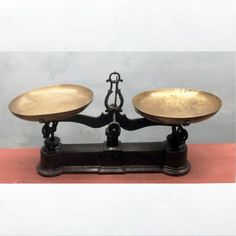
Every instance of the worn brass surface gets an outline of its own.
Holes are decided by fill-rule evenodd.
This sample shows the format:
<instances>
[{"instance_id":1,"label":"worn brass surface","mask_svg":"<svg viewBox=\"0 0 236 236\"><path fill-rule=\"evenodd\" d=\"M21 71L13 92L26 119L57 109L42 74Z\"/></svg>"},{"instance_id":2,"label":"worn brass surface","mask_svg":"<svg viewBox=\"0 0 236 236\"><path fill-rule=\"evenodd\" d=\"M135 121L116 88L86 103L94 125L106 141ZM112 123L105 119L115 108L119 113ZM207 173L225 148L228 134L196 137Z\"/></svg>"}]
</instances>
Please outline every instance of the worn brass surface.
<instances>
[{"instance_id":1,"label":"worn brass surface","mask_svg":"<svg viewBox=\"0 0 236 236\"><path fill-rule=\"evenodd\" d=\"M54 121L61 120L65 118L70 117L84 110L91 102L93 98L93 92L89 89L85 87L79 85L69 84L63 84L61 85L55 85L42 88L31 91L23 94L17 97L9 104L9 108L11 112L19 118L31 121Z\"/></svg>"},{"instance_id":2,"label":"worn brass surface","mask_svg":"<svg viewBox=\"0 0 236 236\"><path fill-rule=\"evenodd\" d=\"M163 122L169 124L183 124L188 122L191 123L198 122L206 119L214 115L221 107L221 100L216 96L210 93L192 89L176 88L164 88L162 89L146 91L138 95L133 98L133 104L137 112L141 114L144 117L155 122Z\"/></svg>"}]
</instances>

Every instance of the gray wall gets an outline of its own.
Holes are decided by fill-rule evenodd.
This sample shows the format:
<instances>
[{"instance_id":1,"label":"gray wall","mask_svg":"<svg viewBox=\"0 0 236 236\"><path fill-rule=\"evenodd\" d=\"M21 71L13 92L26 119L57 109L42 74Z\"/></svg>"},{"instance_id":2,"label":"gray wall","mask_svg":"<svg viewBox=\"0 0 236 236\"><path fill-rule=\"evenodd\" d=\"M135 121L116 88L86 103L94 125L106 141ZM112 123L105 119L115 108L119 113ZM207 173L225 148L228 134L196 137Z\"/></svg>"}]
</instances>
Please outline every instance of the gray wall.
<instances>
[{"instance_id":1,"label":"gray wall","mask_svg":"<svg viewBox=\"0 0 236 236\"><path fill-rule=\"evenodd\" d=\"M41 124L21 120L13 116L8 110L8 103L16 96L31 89L58 83L77 83L91 88L95 94L93 103L82 113L97 116L104 110L104 97L108 88L105 82L110 72L119 71L124 81L121 87L125 98L124 111L131 118L138 117L133 108L131 101L132 97L142 91L154 88L165 87L182 87L195 88L211 92L219 96L223 102L223 107L217 115L206 121L194 124L187 128L190 135L188 143L218 143L235 142L235 69L236 65L235 58L235 53L227 52L109 52L52 52L14 53L0 53L0 92L1 96L0 105L0 147L42 146ZM67 143L101 142L105 139L104 128L95 130L78 124L67 123L59 125L57 133L61 138L62 142ZM122 131L121 141L152 141L163 140L170 131L170 127L160 127L152 128L148 127L142 130L130 132Z\"/></svg>"}]
</instances>

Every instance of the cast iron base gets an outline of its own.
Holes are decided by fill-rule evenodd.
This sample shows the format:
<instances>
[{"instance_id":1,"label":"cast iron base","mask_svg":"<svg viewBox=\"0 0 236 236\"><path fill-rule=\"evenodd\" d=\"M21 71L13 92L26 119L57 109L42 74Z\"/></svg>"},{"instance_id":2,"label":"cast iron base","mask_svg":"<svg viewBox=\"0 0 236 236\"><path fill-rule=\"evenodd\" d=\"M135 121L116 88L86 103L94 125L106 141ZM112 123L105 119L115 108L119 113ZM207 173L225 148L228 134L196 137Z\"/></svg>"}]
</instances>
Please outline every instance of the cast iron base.
<instances>
[{"instance_id":1,"label":"cast iron base","mask_svg":"<svg viewBox=\"0 0 236 236\"><path fill-rule=\"evenodd\" d=\"M108 174L142 173L155 173L162 172L169 175L175 175L173 176L183 175L189 172L190 168L190 164L187 160L187 147L185 143L175 148L169 146L167 141L162 142L134 143L119 143L119 145L115 147L107 147L106 143L100 144L62 144L55 154L49 154L44 147L41 150L41 160L37 168L39 175L50 177L68 173L85 173Z\"/></svg>"}]
</instances>

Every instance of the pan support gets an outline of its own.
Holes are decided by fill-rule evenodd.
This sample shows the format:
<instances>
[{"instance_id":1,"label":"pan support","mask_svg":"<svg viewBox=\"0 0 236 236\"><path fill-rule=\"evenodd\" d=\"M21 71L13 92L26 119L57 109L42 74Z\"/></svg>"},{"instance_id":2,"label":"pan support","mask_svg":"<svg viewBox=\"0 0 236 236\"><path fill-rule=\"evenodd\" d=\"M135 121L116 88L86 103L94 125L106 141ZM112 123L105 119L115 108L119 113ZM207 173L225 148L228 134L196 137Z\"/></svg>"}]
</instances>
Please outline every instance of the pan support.
<instances>
[{"instance_id":1,"label":"pan support","mask_svg":"<svg viewBox=\"0 0 236 236\"><path fill-rule=\"evenodd\" d=\"M38 173L43 176L55 176L66 173L86 173L109 174L142 173L154 173L161 172L170 175L183 175L189 172L190 168L190 164L187 159L187 148L186 141L188 137L188 132L182 127L190 124L187 123L182 125L177 124L173 125L162 123L153 122L145 118L129 119L125 114L121 114L124 101L119 85L122 80L119 73L113 72L107 81L110 85L104 102L106 109L100 116L95 117L79 114L64 120L47 122L41 121L44 125L42 129L43 136L45 140L44 145L41 149L41 159L38 168ZM107 126L105 131L106 139L105 143L77 144L62 144L59 137L55 137L55 133L60 122L70 122L79 123L94 128L99 128ZM163 142L156 142L122 143L119 139L121 128L130 131L141 129L149 126L170 126L172 131Z\"/></svg>"}]
</instances>

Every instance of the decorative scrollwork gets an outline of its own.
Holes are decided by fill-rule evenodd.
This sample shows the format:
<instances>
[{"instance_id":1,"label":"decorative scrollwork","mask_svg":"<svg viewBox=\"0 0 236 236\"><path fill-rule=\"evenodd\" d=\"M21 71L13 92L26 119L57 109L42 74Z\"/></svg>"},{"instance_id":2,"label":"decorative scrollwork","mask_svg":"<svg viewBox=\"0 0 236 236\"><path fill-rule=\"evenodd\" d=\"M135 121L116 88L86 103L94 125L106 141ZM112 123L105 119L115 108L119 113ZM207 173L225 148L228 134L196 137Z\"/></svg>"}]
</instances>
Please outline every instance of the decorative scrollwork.
<instances>
[{"instance_id":1,"label":"decorative scrollwork","mask_svg":"<svg viewBox=\"0 0 236 236\"><path fill-rule=\"evenodd\" d=\"M105 102L104 103L106 108L106 112L113 111L123 112L122 111L122 107L124 103L124 99L122 95L121 91L119 88L119 82L123 82L119 73L115 72L114 72L109 75L109 79L106 80L106 82L110 82L110 87L107 94L105 98ZM111 95L114 91L115 92L114 101L113 103L109 104L109 100ZM120 101L119 105L118 106L117 101L118 97ZM115 85L115 90L113 90L113 86Z\"/></svg>"},{"instance_id":2,"label":"decorative scrollwork","mask_svg":"<svg viewBox=\"0 0 236 236\"><path fill-rule=\"evenodd\" d=\"M179 145L184 144L188 137L188 132L180 125L174 126L176 125L172 126L172 134L168 135L167 139L169 143L172 147L179 147Z\"/></svg>"},{"instance_id":3,"label":"decorative scrollwork","mask_svg":"<svg viewBox=\"0 0 236 236\"><path fill-rule=\"evenodd\" d=\"M188 136L188 134L186 130L180 125L178 126L172 126L172 131L175 136L178 137L179 140L183 141L187 140Z\"/></svg>"},{"instance_id":4,"label":"decorative scrollwork","mask_svg":"<svg viewBox=\"0 0 236 236\"><path fill-rule=\"evenodd\" d=\"M44 140L45 139L49 138L52 139L54 138L54 134L56 131L58 123L57 121L52 121L54 122L46 122L43 127L42 130Z\"/></svg>"},{"instance_id":5,"label":"decorative scrollwork","mask_svg":"<svg viewBox=\"0 0 236 236\"><path fill-rule=\"evenodd\" d=\"M52 154L54 154L61 151L62 146L59 138L54 136L54 134L56 131L58 123L57 121L53 121L51 122L46 122L43 127L42 130L44 140L45 138L44 144L45 144L43 149L44 149L45 152Z\"/></svg>"}]
</instances>

